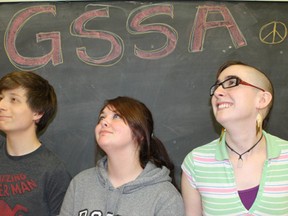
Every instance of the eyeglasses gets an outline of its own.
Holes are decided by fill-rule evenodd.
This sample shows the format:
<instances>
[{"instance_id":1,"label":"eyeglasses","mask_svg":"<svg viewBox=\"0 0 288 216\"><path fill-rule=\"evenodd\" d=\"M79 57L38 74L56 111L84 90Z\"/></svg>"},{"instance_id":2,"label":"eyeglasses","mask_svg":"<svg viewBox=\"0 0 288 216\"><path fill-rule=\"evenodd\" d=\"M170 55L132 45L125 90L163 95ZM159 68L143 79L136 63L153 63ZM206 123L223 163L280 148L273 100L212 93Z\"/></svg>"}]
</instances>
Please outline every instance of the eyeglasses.
<instances>
[{"instance_id":1,"label":"eyeglasses","mask_svg":"<svg viewBox=\"0 0 288 216\"><path fill-rule=\"evenodd\" d=\"M264 92L265 90L261 88L246 82L240 79L240 78L236 76L232 76L227 79L219 83L216 82L212 87L211 85L210 92L210 96L213 96L217 88L221 85L223 89L232 88L238 86L240 84L253 87L258 89Z\"/></svg>"}]
</instances>

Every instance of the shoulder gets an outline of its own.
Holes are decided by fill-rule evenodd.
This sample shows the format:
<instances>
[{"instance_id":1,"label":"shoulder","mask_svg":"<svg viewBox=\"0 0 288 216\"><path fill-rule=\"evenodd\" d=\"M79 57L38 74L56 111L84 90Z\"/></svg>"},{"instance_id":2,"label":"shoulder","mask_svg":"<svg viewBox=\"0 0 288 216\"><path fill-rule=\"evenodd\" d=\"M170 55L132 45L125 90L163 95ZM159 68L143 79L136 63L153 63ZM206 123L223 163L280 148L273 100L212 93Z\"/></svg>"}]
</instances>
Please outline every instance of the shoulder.
<instances>
[{"instance_id":1,"label":"shoulder","mask_svg":"<svg viewBox=\"0 0 288 216\"><path fill-rule=\"evenodd\" d=\"M269 133L270 132L264 131L263 132L263 133L267 140L268 137L268 139L277 140L285 142L288 142L288 141L277 136Z\"/></svg>"},{"instance_id":2,"label":"shoulder","mask_svg":"<svg viewBox=\"0 0 288 216\"><path fill-rule=\"evenodd\" d=\"M282 154L284 152L288 152L288 141L274 135L272 135L266 132L263 132L267 141L268 151L269 154L271 155L271 154L275 156L275 154L280 153L281 150Z\"/></svg>"},{"instance_id":3,"label":"shoulder","mask_svg":"<svg viewBox=\"0 0 288 216\"><path fill-rule=\"evenodd\" d=\"M155 196L156 194L154 202L156 203L156 208L160 215L184 215L184 204L183 199L179 191L175 188L173 184L169 182L164 182L160 184L159 183L157 188L152 187L153 191L146 194L150 194L152 200L153 194L154 192ZM159 213L162 212L162 214Z\"/></svg>"},{"instance_id":4,"label":"shoulder","mask_svg":"<svg viewBox=\"0 0 288 216\"><path fill-rule=\"evenodd\" d=\"M213 170L215 166L220 164L218 163L222 163L222 158L221 160L217 159L217 152L219 152L221 148L220 149L219 139L215 140L202 146L200 146L194 149L189 153L188 153L184 159L183 164L182 162L181 167L184 173L185 173L190 177L195 176L195 172L201 168L201 170L207 172L207 170Z\"/></svg>"},{"instance_id":5,"label":"shoulder","mask_svg":"<svg viewBox=\"0 0 288 216\"><path fill-rule=\"evenodd\" d=\"M82 171L74 176L72 180L74 184L79 184L77 183L83 184L87 184L87 183L96 181L96 167L92 167L94 168L89 168Z\"/></svg>"},{"instance_id":6,"label":"shoulder","mask_svg":"<svg viewBox=\"0 0 288 216\"><path fill-rule=\"evenodd\" d=\"M182 201L182 197L180 193L173 184L169 181L162 181L164 182L159 182L155 184L145 186L138 191L142 194L149 194L149 199L153 200L157 203L163 205L182 205L183 199Z\"/></svg>"},{"instance_id":7,"label":"shoulder","mask_svg":"<svg viewBox=\"0 0 288 216\"><path fill-rule=\"evenodd\" d=\"M201 146L197 147L191 151L187 154L184 160L190 160L196 156L206 155L205 156L205 157L209 156L209 155L213 157L215 156L216 149L219 144L219 139L216 139L207 144L205 144Z\"/></svg>"},{"instance_id":8,"label":"shoulder","mask_svg":"<svg viewBox=\"0 0 288 216\"><path fill-rule=\"evenodd\" d=\"M91 167L93 168L89 168L84 170L77 174L74 178L78 179L89 178L94 177L96 173L96 167Z\"/></svg>"},{"instance_id":9,"label":"shoulder","mask_svg":"<svg viewBox=\"0 0 288 216\"><path fill-rule=\"evenodd\" d=\"M56 160L56 162L59 162L60 160L58 156L55 154L57 153L55 153L46 146L43 144L42 144L38 152L39 155L41 155L41 157L45 157L47 159Z\"/></svg>"},{"instance_id":10,"label":"shoulder","mask_svg":"<svg viewBox=\"0 0 288 216\"><path fill-rule=\"evenodd\" d=\"M156 167L153 163L149 162L146 166L144 170L138 178L130 184L143 189L140 190L145 190L150 191L150 193L161 194L162 196L166 196L169 197L172 195L180 195L180 194L173 184L171 183L171 179L169 175L170 171L167 167L163 166L160 168L161 167Z\"/></svg>"},{"instance_id":11,"label":"shoulder","mask_svg":"<svg viewBox=\"0 0 288 216\"><path fill-rule=\"evenodd\" d=\"M281 138L277 136L267 133L265 133L265 136L268 141L269 142L273 142L274 144L274 142L281 146L287 147L288 141Z\"/></svg>"},{"instance_id":12,"label":"shoulder","mask_svg":"<svg viewBox=\"0 0 288 216\"><path fill-rule=\"evenodd\" d=\"M72 181L74 185L85 185L83 184L91 185L91 184L95 185L99 183L99 184L104 185L106 181L107 183L108 176L106 168L106 162L107 160L105 155L103 158L102 158L98 161L96 166L89 168L86 169L80 172L76 175L73 177Z\"/></svg>"},{"instance_id":13,"label":"shoulder","mask_svg":"<svg viewBox=\"0 0 288 216\"><path fill-rule=\"evenodd\" d=\"M69 190L70 188L70 193L74 194L75 192L85 194L83 193L91 194L93 190L94 191L98 191L99 188L102 188L102 184L97 175L97 172L96 167L91 168L87 169L86 169L80 172L73 177L70 183Z\"/></svg>"},{"instance_id":14,"label":"shoulder","mask_svg":"<svg viewBox=\"0 0 288 216\"><path fill-rule=\"evenodd\" d=\"M181 194L180 193L176 188L171 182L165 181L167 182L163 182L157 185L154 186L158 188L159 189L155 189L159 191L159 192L161 191L162 196L168 198L175 197L177 199L181 198Z\"/></svg>"},{"instance_id":15,"label":"shoulder","mask_svg":"<svg viewBox=\"0 0 288 216\"><path fill-rule=\"evenodd\" d=\"M42 145L38 152L35 152L35 156L33 160L34 163L37 162L37 165L38 169L42 169L44 173L45 172L50 176L59 176L59 178L64 178L64 177L68 179L71 178L69 173L64 163L56 154L46 147L47 146Z\"/></svg>"}]
</instances>

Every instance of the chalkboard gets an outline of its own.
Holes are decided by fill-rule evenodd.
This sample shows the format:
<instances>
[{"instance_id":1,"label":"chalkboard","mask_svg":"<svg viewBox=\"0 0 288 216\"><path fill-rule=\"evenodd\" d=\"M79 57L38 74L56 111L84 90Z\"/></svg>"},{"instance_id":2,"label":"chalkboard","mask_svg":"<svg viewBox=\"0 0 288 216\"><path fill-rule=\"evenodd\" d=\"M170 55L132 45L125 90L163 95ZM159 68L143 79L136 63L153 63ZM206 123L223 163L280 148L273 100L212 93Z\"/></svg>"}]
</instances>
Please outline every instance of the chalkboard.
<instances>
[{"instance_id":1,"label":"chalkboard","mask_svg":"<svg viewBox=\"0 0 288 216\"><path fill-rule=\"evenodd\" d=\"M275 104L267 131L288 140L288 87L288 48L287 34L288 16L288 3L256 2L191 1L159 2L134 1L80 2L64 2L0 3L0 10L0 69L0 75L17 70L30 70L35 71L50 81L57 93L59 104L57 116L41 138L42 142L54 151L64 161L72 176L87 168L94 166L97 152L94 135L94 131L99 110L105 100L121 95L133 97L143 101L153 112L155 123L155 135L162 139L176 165L177 180L180 180L180 166L186 154L196 147L204 144L218 137L219 129L213 118L210 105L209 88L214 82L217 69L225 61L234 59L243 61L264 70L274 83L276 95Z\"/></svg>"}]
</instances>

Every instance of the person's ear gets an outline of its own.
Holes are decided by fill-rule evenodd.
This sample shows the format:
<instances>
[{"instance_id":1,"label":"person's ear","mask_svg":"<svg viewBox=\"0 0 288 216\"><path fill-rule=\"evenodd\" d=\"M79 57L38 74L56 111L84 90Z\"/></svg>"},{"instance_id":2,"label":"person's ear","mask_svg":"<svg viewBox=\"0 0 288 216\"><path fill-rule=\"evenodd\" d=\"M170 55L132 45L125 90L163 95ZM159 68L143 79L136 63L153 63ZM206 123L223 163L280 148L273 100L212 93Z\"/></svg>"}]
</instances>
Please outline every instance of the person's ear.
<instances>
[{"instance_id":1,"label":"person's ear","mask_svg":"<svg viewBox=\"0 0 288 216\"><path fill-rule=\"evenodd\" d=\"M41 113L35 112L33 115L33 120L37 123L38 123L44 114L45 113Z\"/></svg>"},{"instance_id":2,"label":"person's ear","mask_svg":"<svg viewBox=\"0 0 288 216\"><path fill-rule=\"evenodd\" d=\"M259 98L257 106L258 109L262 109L267 107L270 103L272 100L272 94L270 92L266 91L264 92L259 92Z\"/></svg>"}]
</instances>

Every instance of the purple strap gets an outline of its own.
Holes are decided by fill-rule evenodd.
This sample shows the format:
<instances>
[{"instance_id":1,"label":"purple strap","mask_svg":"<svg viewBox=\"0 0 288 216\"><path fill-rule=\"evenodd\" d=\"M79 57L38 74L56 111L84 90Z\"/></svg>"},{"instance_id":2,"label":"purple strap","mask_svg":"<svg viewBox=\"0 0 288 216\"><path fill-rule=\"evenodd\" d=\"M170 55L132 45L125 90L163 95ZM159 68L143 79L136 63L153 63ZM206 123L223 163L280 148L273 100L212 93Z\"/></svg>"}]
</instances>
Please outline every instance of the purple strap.
<instances>
[{"instance_id":1,"label":"purple strap","mask_svg":"<svg viewBox=\"0 0 288 216\"><path fill-rule=\"evenodd\" d=\"M247 210L249 210L253 204L256 198L258 192L259 186L259 185L257 186L249 189L238 191L238 193L243 204Z\"/></svg>"}]
</instances>

